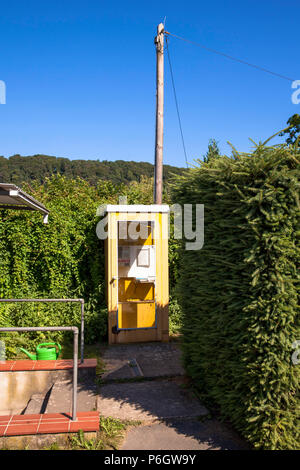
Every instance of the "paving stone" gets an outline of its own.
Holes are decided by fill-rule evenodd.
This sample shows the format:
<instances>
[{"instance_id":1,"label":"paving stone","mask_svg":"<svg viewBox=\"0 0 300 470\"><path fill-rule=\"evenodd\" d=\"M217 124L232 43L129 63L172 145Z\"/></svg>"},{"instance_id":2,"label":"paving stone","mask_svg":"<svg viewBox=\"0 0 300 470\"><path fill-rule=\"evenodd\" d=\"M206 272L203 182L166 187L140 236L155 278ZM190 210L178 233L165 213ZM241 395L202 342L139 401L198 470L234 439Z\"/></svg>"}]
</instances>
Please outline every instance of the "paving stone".
<instances>
[{"instance_id":1,"label":"paving stone","mask_svg":"<svg viewBox=\"0 0 300 470\"><path fill-rule=\"evenodd\" d=\"M249 448L242 439L224 425L215 420L208 420L201 422L194 420L189 421L174 421L167 423L157 423L150 425L134 427L128 432L120 450L244 450Z\"/></svg>"},{"instance_id":2,"label":"paving stone","mask_svg":"<svg viewBox=\"0 0 300 470\"><path fill-rule=\"evenodd\" d=\"M181 352L179 346L174 343L143 343L139 344L117 345L110 345L104 352L102 358L105 365L105 372L102 377L102 380L107 382L122 379L130 379L136 376L135 369L131 366L133 361L136 362L138 368L142 376L146 378L165 377L179 376L184 375L184 370L181 364Z\"/></svg>"},{"instance_id":3,"label":"paving stone","mask_svg":"<svg viewBox=\"0 0 300 470\"><path fill-rule=\"evenodd\" d=\"M105 384L101 386L97 400L97 408L102 416L122 419L126 420L149 421L153 421L163 419L186 418L204 416L208 414L207 410L190 392L183 388L174 380L154 380L150 381Z\"/></svg>"},{"instance_id":4,"label":"paving stone","mask_svg":"<svg viewBox=\"0 0 300 470\"><path fill-rule=\"evenodd\" d=\"M44 393L42 394L33 394L30 399L24 412L24 415L34 414L38 414L43 413L43 404L45 400L46 394Z\"/></svg>"},{"instance_id":5,"label":"paving stone","mask_svg":"<svg viewBox=\"0 0 300 470\"><path fill-rule=\"evenodd\" d=\"M72 413L72 382L68 381L61 381L54 384L51 391L48 402L45 408L45 413L50 413L65 412ZM84 383L78 383L77 392L77 411L82 412L93 411L96 407L96 403L97 387L94 382L88 382Z\"/></svg>"}]
</instances>

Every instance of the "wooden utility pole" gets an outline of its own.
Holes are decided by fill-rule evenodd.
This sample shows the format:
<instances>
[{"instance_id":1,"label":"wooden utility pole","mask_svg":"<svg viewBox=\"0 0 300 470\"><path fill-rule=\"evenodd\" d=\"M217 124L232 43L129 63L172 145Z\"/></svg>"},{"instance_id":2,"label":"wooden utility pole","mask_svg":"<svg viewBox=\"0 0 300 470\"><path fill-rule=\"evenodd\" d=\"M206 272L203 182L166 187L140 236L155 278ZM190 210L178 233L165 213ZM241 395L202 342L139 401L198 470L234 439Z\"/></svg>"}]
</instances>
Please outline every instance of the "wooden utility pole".
<instances>
[{"instance_id":1,"label":"wooden utility pole","mask_svg":"<svg viewBox=\"0 0 300 470\"><path fill-rule=\"evenodd\" d=\"M161 22L157 28L157 36L155 37L156 53L156 124L155 147L155 164L154 187L154 204L162 204L163 169L163 124L164 102L164 26Z\"/></svg>"}]
</instances>

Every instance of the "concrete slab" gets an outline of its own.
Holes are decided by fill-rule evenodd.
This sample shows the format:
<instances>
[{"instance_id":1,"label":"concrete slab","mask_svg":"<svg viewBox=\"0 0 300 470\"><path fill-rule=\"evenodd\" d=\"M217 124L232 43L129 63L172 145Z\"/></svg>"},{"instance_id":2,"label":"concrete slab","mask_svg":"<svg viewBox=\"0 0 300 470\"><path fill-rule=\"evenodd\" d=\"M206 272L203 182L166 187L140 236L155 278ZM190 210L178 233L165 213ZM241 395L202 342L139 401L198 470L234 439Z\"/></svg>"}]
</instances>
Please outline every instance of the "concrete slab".
<instances>
[{"instance_id":1,"label":"concrete slab","mask_svg":"<svg viewBox=\"0 0 300 470\"><path fill-rule=\"evenodd\" d=\"M38 414L43 413L43 405L51 389L46 393L42 394L33 394L30 399L24 412L25 415Z\"/></svg>"},{"instance_id":2,"label":"concrete slab","mask_svg":"<svg viewBox=\"0 0 300 470\"><path fill-rule=\"evenodd\" d=\"M226 428L227 427L215 420L209 420L202 422L194 420L190 421L173 421L170 423L160 423L144 426L135 427L130 430L125 438L120 450L244 450L248 448L244 441L232 431Z\"/></svg>"},{"instance_id":3,"label":"concrete slab","mask_svg":"<svg viewBox=\"0 0 300 470\"><path fill-rule=\"evenodd\" d=\"M162 419L187 418L203 416L208 414L207 410L193 395L174 380L154 380L150 381L105 384L101 386L97 399L97 408L102 416L116 418L126 420L132 420L146 422L151 422Z\"/></svg>"},{"instance_id":4,"label":"concrete slab","mask_svg":"<svg viewBox=\"0 0 300 470\"><path fill-rule=\"evenodd\" d=\"M131 366L134 361L137 365L137 369L144 378L166 377L179 376L184 375L184 370L181 364L181 352L177 343L141 343L139 344L115 345L109 346L104 352L102 358L105 365L105 372L102 377L103 382L109 382L114 380L127 379L131 379L137 376L135 368Z\"/></svg>"},{"instance_id":5,"label":"concrete slab","mask_svg":"<svg viewBox=\"0 0 300 470\"><path fill-rule=\"evenodd\" d=\"M47 403L44 411L45 413L72 412L72 382L68 381L62 381L60 382L56 382L53 386ZM87 382L85 383L78 383L77 392L77 411L81 412L88 411L92 411L96 409L96 405L97 387L94 382Z\"/></svg>"}]
</instances>

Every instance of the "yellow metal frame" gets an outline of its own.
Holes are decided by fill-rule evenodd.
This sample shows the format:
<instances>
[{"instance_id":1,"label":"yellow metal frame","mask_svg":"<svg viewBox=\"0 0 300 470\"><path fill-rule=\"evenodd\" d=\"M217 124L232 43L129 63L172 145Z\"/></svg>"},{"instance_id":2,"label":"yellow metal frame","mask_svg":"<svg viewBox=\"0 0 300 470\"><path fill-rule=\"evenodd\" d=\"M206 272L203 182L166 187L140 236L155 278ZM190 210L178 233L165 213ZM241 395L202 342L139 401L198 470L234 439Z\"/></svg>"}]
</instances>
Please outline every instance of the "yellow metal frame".
<instances>
[{"instance_id":1,"label":"yellow metal frame","mask_svg":"<svg viewBox=\"0 0 300 470\"><path fill-rule=\"evenodd\" d=\"M168 341L169 336L168 319L169 287L168 264L168 214L165 210L159 213L159 206L154 206L157 208L155 212L139 212L111 211L107 213L107 228L108 236L106 242L106 271L107 293L108 315L108 335L110 344L119 343L153 341ZM143 313L139 312L139 318L136 322L142 321L143 328L139 327L132 329L122 329L118 330L118 305L122 308L122 300L118 299L118 221L154 222L154 240L156 255L155 303L156 315L156 324L147 326L147 316L151 307L151 301L148 306L144 301ZM138 313L139 306L138 302L130 302L130 307L126 307ZM121 326L126 328L131 328L130 323ZM143 300L151 300L146 298Z\"/></svg>"}]
</instances>

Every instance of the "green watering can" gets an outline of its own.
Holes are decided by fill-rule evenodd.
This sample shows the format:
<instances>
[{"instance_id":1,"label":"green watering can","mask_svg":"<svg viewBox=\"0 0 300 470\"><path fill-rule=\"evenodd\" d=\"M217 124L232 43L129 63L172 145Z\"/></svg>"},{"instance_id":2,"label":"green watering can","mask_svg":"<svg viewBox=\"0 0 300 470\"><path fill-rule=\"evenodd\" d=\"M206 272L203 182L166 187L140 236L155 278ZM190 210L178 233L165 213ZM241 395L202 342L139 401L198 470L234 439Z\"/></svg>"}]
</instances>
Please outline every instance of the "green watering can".
<instances>
[{"instance_id":1,"label":"green watering can","mask_svg":"<svg viewBox=\"0 0 300 470\"><path fill-rule=\"evenodd\" d=\"M26 354L30 359L35 360L56 360L61 352L61 348L60 344L56 343L42 343L37 346L36 350L36 354L29 353L28 351L23 348L19 349ZM50 346L55 346L53 347Z\"/></svg>"}]
</instances>

